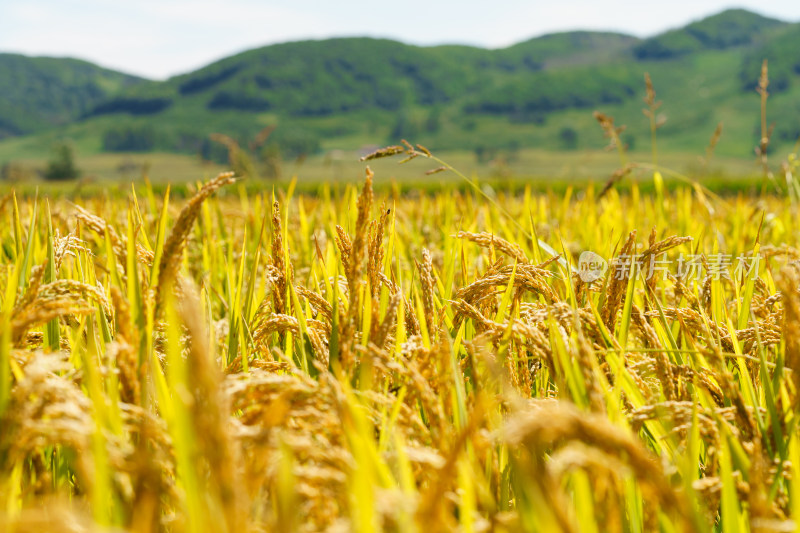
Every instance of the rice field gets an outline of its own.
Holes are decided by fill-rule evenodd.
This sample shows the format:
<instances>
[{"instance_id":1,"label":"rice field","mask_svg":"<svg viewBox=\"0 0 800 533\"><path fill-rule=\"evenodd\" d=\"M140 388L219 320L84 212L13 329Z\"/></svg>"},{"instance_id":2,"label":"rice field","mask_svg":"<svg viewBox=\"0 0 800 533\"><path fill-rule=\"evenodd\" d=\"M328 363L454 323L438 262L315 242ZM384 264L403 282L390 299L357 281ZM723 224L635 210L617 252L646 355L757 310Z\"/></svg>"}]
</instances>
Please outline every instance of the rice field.
<instances>
[{"instance_id":1,"label":"rice field","mask_svg":"<svg viewBox=\"0 0 800 533\"><path fill-rule=\"evenodd\" d=\"M66 198L9 193L0 199L0 530L8 532L479 531L594 532L791 531L800 515L800 292L800 210L792 160L785 168L786 185L758 195L718 196L694 182L667 189L657 171L654 194L587 186L561 193L504 193L479 187L409 195L387 186L373 191L370 169L361 184L297 193L293 185L250 195L231 173L194 186L190 198L177 200L144 185L125 194L99 194L74 204ZM431 158L425 148L405 146L374 154ZM453 169L431 160L435 172Z\"/></svg>"}]
</instances>

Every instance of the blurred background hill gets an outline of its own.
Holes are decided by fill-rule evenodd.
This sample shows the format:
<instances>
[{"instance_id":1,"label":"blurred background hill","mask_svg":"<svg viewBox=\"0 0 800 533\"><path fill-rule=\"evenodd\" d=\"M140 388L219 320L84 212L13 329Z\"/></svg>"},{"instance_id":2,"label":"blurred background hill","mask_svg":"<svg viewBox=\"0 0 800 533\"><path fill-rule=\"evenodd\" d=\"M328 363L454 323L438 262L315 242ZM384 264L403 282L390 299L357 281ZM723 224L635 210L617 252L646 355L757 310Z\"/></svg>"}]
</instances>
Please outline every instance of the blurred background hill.
<instances>
[{"instance_id":1,"label":"blurred background hill","mask_svg":"<svg viewBox=\"0 0 800 533\"><path fill-rule=\"evenodd\" d=\"M67 143L86 173L102 178L126 177L157 167L168 179L188 177L201 166L229 165L233 142L267 178L288 174L306 165L326 179L347 176L358 155L379 144L396 143L403 137L450 155L469 170L489 165L503 165L518 174L581 174L581 163L599 173L615 163L597 152L606 142L591 112L598 109L627 126L622 136L631 151L650 152L649 122L642 114L645 72L650 73L660 101L659 149L665 158L695 165L719 123L725 124L715 152L721 171L743 168L735 163L751 159L760 136L760 106L756 88L763 58L769 60L769 121L775 124L770 148L776 153L788 153L800 136L800 25L735 8L646 39L616 33L577 31L542 36L498 50L456 45L421 47L385 39L347 38L292 42L250 50L164 81L153 81L98 67L84 61L0 53L0 164L8 175L34 177L56 147Z\"/></svg>"}]
</instances>

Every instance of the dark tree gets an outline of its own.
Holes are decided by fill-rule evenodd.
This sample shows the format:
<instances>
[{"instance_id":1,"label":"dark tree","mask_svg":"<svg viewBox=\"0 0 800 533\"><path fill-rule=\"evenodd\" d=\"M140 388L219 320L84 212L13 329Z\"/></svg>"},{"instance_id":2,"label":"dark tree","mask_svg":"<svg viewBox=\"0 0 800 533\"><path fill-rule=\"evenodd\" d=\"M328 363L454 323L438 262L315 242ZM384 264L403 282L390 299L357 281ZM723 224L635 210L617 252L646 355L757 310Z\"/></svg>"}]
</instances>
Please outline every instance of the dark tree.
<instances>
[{"instance_id":1,"label":"dark tree","mask_svg":"<svg viewBox=\"0 0 800 533\"><path fill-rule=\"evenodd\" d=\"M560 130L559 135L559 140L562 148L566 150L575 150L578 145L578 133L573 127L565 126Z\"/></svg>"},{"instance_id":2,"label":"dark tree","mask_svg":"<svg viewBox=\"0 0 800 533\"><path fill-rule=\"evenodd\" d=\"M74 156L74 151L71 145L67 143L58 143L53 150L53 156L48 163L43 176L46 180L53 181L64 181L77 179L81 174L75 163Z\"/></svg>"}]
</instances>

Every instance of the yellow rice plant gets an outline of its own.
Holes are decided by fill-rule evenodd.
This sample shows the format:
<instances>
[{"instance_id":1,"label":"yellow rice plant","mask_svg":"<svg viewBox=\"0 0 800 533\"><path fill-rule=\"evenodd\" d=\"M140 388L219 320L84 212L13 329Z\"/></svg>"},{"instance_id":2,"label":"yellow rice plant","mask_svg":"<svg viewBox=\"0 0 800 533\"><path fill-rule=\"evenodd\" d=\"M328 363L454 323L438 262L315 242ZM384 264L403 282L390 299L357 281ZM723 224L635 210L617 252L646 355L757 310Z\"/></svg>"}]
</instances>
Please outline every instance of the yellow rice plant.
<instances>
[{"instance_id":1,"label":"yellow rice plant","mask_svg":"<svg viewBox=\"0 0 800 533\"><path fill-rule=\"evenodd\" d=\"M176 201L146 185L127 194L91 197L76 205L64 199L8 196L0 205L0 528L4 531L465 531L789 531L800 516L800 293L800 228L796 202L778 195L718 197L696 184L650 196L608 188L540 194L445 190L411 198L390 190L373 191L371 170L362 185L295 193L295 187L247 196L229 173L197 186L188 201ZM436 158L423 147L403 145L373 155Z\"/></svg>"}]
</instances>

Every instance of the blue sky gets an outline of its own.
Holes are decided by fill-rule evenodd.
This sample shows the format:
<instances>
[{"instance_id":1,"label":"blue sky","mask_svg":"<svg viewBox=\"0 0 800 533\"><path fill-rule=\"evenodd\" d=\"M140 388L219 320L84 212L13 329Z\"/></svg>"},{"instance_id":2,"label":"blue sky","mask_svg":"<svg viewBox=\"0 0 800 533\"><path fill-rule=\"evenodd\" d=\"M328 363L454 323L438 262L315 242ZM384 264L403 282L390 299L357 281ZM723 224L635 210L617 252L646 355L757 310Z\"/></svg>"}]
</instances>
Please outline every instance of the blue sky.
<instances>
[{"instance_id":1,"label":"blue sky","mask_svg":"<svg viewBox=\"0 0 800 533\"><path fill-rule=\"evenodd\" d=\"M289 40L338 36L375 36L392 38L415 44L463 43L489 47L501 47L545 33L575 29L615 30L640 36L650 35L732 7L744 7L763 14L795 22L800 21L800 0L744 0L734 4L724 0L623 1L619 0L494 0L490 2L469 0L409 1L381 2L358 0L282 0L268 1L244 0L0 0L0 51L40 55L80 57L108 67L152 78L161 79L197 68L215 60L246 49Z\"/></svg>"}]
</instances>

